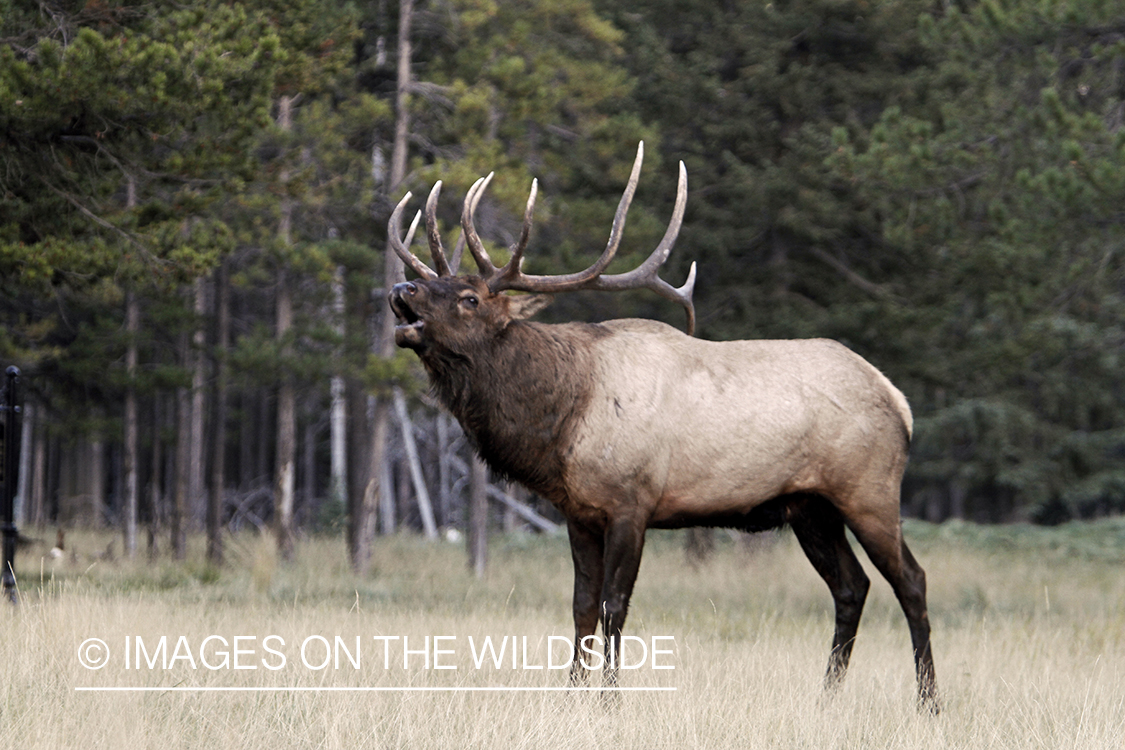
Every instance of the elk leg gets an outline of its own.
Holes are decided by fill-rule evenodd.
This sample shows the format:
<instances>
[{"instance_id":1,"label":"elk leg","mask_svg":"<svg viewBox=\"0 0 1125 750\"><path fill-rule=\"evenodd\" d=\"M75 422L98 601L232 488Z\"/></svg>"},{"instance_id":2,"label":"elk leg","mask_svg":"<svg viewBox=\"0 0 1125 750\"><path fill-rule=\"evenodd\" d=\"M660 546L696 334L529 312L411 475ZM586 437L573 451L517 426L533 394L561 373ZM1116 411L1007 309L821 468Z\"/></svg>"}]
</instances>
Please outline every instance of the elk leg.
<instances>
[{"instance_id":1,"label":"elk leg","mask_svg":"<svg viewBox=\"0 0 1125 750\"><path fill-rule=\"evenodd\" d=\"M634 584L638 573L645 535L645 524L636 522L630 518L611 520L605 533L604 578L601 593L601 606L606 658L605 686L616 686L620 655L621 634Z\"/></svg>"},{"instance_id":2,"label":"elk leg","mask_svg":"<svg viewBox=\"0 0 1125 750\"><path fill-rule=\"evenodd\" d=\"M913 647L920 706L936 714L941 711L937 695L926 598L926 581L924 572L911 553L901 535L901 529L896 525L892 532L868 529L862 524L849 524L872 561L891 585L907 619Z\"/></svg>"},{"instance_id":3,"label":"elk leg","mask_svg":"<svg viewBox=\"0 0 1125 750\"><path fill-rule=\"evenodd\" d=\"M571 547L574 570L573 616L575 625L575 657L571 665L570 684L585 683L587 674L581 658L583 639L594 635L598 622L603 578L604 538L603 533L592 530L568 520L567 528Z\"/></svg>"},{"instance_id":4,"label":"elk leg","mask_svg":"<svg viewBox=\"0 0 1125 750\"><path fill-rule=\"evenodd\" d=\"M830 589L835 605L835 631L825 681L825 689L837 688L846 673L870 582L846 539L843 520L838 511L827 502L818 498L804 506L790 521L796 537L809 560Z\"/></svg>"}]
</instances>

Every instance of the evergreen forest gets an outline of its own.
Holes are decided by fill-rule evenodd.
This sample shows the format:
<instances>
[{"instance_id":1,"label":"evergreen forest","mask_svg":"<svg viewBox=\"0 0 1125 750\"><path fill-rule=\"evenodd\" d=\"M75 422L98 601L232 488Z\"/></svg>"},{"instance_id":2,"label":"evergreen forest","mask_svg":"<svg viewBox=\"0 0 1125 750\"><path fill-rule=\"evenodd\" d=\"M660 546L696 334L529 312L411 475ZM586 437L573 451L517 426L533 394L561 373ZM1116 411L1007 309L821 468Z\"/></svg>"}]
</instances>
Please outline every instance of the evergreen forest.
<instances>
[{"instance_id":1,"label":"evergreen forest","mask_svg":"<svg viewBox=\"0 0 1125 750\"><path fill-rule=\"evenodd\" d=\"M18 366L24 409L20 524L121 528L127 555L145 547L182 556L186 534L208 529L211 559L221 561L224 529L269 528L284 555L304 533L346 533L354 567L363 570L378 533L465 529L478 495L492 497L492 523L550 525L558 520L542 502L481 473L455 423L435 408L416 358L388 340L385 288L402 270L387 258L387 221L398 199L412 190L411 215L438 179L444 186L438 215L447 246L457 238L463 196L478 177L495 172L476 225L493 258L502 261L519 233L532 178L540 188L525 268L537 274L585 269L601 252L640 140L647 158L613 273L635 267L660 241L673 207L678 161L686 165L690 190L683 229L661 276L678 286L696 261L696 335L708 339L829 337L843 342L884 371L909 399L916 421L902 512L920 519L1047 523L1125 513L1125 10L1113 0L493 0L180 0L0 0L0 366ZM562 295L537 318L546 321L649 317L683 328L682 310L652 293Z\"/></svg>"}]
</instances>

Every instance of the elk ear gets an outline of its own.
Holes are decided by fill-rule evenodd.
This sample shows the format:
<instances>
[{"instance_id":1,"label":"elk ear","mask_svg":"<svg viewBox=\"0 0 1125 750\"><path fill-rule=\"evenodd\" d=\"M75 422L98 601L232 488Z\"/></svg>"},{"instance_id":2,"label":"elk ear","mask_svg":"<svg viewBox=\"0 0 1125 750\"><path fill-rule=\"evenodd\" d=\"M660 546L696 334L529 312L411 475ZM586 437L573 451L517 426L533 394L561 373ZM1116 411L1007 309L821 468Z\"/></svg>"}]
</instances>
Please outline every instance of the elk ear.
<instances>
[{"instance_id":1,"label":"elk ear","mask_svg":"<svg viewBox=\"0 0 1125 750\"><path fill-rule=\"evenodd\" d=\"M508 296L508 310L510 317L514 320L528 319L546 307L553 301L553 296L546 294Z\"/></svg>"}]
</instances>

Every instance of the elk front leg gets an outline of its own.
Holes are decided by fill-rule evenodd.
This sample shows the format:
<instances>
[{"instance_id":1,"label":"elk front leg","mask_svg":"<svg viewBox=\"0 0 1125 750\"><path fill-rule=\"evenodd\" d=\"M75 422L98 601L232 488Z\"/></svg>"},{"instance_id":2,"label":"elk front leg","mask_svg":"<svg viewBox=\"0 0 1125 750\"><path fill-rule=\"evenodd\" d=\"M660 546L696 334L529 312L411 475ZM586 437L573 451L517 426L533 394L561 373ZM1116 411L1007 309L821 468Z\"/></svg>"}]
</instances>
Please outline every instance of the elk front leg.
<instances>
[{"instance_id":1,"label":"elk front leg","mask_svg":"<svg viewBox=\"0 0 1125 750\"><path fill-rule=\"evenodd\" d=\"M581 657L583 639L594 635L598 623L603 579L604 535L600 530L595 531L569 520L567 525L575 573L573 601L573 615L575 626L575 653L570 672L570 684L586 683L587 673Z\"/></svg>"},{"instance_id":2,"label":"elk front leg","mask_svg":"<svg viewBox=\"0 0 1125 750\"><path fill-rule=\"evenodd\" d=\"M605 533L604 580L601 589L601 609L603 621L603 634L606 639L605 649L606 659L604 684L608 687L616 686L620 655L620 644L621 634L634 584L638 573L645 535L645 524L630 518L610 520Z\"/></svg>"}]
</instances>

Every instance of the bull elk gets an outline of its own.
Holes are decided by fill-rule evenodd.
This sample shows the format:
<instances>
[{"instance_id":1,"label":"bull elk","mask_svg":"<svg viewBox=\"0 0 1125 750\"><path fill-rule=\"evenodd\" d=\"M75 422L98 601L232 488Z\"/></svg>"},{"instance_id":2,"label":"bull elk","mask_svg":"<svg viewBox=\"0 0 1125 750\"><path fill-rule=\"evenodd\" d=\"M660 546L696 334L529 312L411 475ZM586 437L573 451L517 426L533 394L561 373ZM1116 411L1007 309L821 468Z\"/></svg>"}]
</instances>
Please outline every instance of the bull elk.
<instances>
[{"instance_id":1,"label":"bull elk","mask_svg":"<svg viewBox=\"0 0 1125 750\"><path fill-rule=\"evenodd\" d=\"M617 650L648 529L718 526L757 532L787 524L834 597L836 621L825 684L833 688L845 673L870 582L844 535L848 527L894 590L910 626L920 704L938 710L923 572L903 540L900 518L900 488L912 432L912 416L904 395L875 367L839 343L827 340L759 340L715 342L698 339L656 321L626 319L595 323L543 324L527 320L555 294L579 289L614 290L646 288L684 305L692 333L694 263L686 283L677 289L657 276L678 235L687 199L686 170L681 162L674 212L664 238L644 263L626 274L602 275L618 248L644 156L641 144L603 254L585 271L559 276L527 275L521 270L537 189L533 181L521 232L504 267L495 267L474 227L474 215L491 175L471 186L461 216L463 242L447 261L435 217L441 182L435 185L424 210L433 269L408 250L422 212L418 212L404 242L401 217L410 193L397 205L388 222L390 245L419 279L394 285L388 299L397 320L395 342L418 353L438 399L456 418L490 467L550 500L566 518L574 568L573 612L576 642L594 634L600 618L609 662ZM468 246L480 273L456 275L463 244ZM614 685L617 675L607 669L606 682ZM586 679L579 666L570 679ZM509 290L539 294L508 295Z\"/></svg>"}]
</instances>

